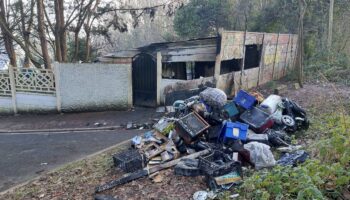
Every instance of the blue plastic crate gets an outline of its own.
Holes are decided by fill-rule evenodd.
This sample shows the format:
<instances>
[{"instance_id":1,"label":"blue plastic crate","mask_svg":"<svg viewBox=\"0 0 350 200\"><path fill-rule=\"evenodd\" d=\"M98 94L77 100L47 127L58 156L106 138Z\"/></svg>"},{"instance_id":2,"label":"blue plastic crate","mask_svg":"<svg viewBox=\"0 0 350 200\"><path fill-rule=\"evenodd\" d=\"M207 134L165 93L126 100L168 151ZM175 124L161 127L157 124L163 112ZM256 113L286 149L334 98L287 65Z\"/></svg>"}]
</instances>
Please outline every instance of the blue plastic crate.
<instances>
[{"instance_id":1,"label":"blue plastic crate","mask_svg":"<svg viewBox=\"0 0 350 200\"><path fill-rule=\"evenodd\" d=\"M254 105L256 101L256 98L245 91L244 90L240 90L235 97L234 101L235 101L236 104L246 109L251 109Z\"/></svg>"},{"instance_id":2,"label":"blue plastic crate","mask_svg":"<svg viewBox=\"0 0 350 200\"><path fill-rule=\"evenodd\" d=\"M223 111L226 116L226 117L231 118L236 116L240 113L239 112L234 102L231 102L227 104L223 107Z\"/></svg>"},{"instance_id":3,"label":"blue plastic crate","mask_svg":"<svg viewBox=\"0 0 350 200\"><path fill-rule=\"evenodd\" d=\"M225 143L228 139L233 139L245 141L247 140L248 125L243 123L235 122L226 122L226 123L222 131L222 138Z\"/></svg>"}]
</instances>

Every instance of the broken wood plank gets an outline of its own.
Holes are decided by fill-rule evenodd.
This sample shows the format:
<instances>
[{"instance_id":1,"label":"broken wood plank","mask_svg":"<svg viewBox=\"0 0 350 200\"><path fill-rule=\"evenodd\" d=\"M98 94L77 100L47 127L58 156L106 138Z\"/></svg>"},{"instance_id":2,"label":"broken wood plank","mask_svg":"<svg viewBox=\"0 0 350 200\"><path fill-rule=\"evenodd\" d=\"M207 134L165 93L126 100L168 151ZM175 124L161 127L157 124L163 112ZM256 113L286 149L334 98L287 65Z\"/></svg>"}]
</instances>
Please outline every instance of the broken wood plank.
<instances>
[{"instance_id":1,"label":"broken wood plank","mask_svg":"<svg viewBox=\"0 0 350 200\"><path fill-rule=\"evenodd\" d=\"M111 189L119 185L121 185L129 182L143 177L154 173L174 166L182 159L193 159L203 155L209 154L210 150L202 150L204 151L197 152L193 154L165 163L151 168L147 168L147 167L143 169L133 173L128 173L122 176L121 178L117 179L96 187L95 192L98 193Z\"/></svg>"}]
</instances>

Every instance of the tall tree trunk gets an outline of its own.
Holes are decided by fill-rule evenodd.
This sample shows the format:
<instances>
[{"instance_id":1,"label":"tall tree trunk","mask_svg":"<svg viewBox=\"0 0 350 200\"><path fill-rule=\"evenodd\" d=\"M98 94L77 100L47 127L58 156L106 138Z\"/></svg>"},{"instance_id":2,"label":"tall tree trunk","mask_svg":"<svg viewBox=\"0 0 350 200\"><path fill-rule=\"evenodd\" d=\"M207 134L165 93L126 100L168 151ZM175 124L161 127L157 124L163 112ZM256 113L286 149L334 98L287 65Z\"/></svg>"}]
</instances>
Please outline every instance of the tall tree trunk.
<instances>
[{"instance_id":1,"label":"tall tree trunk","mask_svg":"<svg viewBox=\"0 0 350 200\"><path fill-rule=\"evenodd\" d=\"M85 60L83 61L88 62L90 61L90 56L91 52L90 51L91 47L90 34L90 30L85 30L86 34L85 50L86 50Z\"/></svg>"},{"instance_id":2,"label":"tall tree trunk","mask_svg":"<svg viewBox=\"0 0 350 200\"><path fill-rule=\"evenodd\" d=\"M28 23L26 23L25 18L25 15L23 7L23 1L21 0L19 0L20 11L21 19L21 25L22 31L21 31L23 36L24 42L25 47L28 49L30 48L30 32L33 22L34 7L35 3L34 0L31 1L31 9L30 18L28 22ZM30 56L31 58L31 52L29 51L25 51L24 67L27 68L29 68L31 63ZM27 24L28 24L28 28L26 28L26 24Z\"/></svg>"},{"instance_id":3,"label":"tall tree trunk","mask_svg":"<svg viewBox=\"0 0 350 200\"><path fill-rule=\"evenodd\" d=\"M333 16L334 4L334 0L330 0L329 15L329 21L328 30L327 47L329 51L330 51L332 47L332 41L333 25Z\"/></svg>"},{"instance_id":4,"label":"tall tree trunk","mask_svg":"<svg viewBox=\"0 0 350 200\"><path fill-rule=\"evenodd\" d=\"M46 35L44 31L44 14L43 10L44 8L43 4L43 0L37 0L37 8L38 26L38 32L40 39L42 52L43 58L45 64L45 68L47 69L51 69L51 65L50 58L48 52L47 44Z\"/></svg>"},{"instance_id":5,"label":"tall tree trunk","mask_svg":"<svg viewBox=\"0 0 350 200\"><path fill-rule=\"evenodd\" d=\"M60 32L61 40L60 38L61 54L62 58L62 62L67 62L67 46L66 44L67 38L65 25L64 10L64 0L57 0L59 5L59 15L60 21L59 19Z\"/></svg>"},{"instance_id":6,"label":"tall tree trunk","mask_svg":"<svg viewBox=\"0 0 350 200\"><path fill-rule=\"evenodd\" d=\"M77 62L79 58L78 59L79 55L79 30L76 30L74 33L74 51L73 62Z\"/></svg>"},{"instance_id":7,"label":"tall tree trunk","mask_svg":"<svg viewBox=\"0 0 350 200\"><path fill-rule=\"evenodd\" d=\"M55 0L54 3L55 17L56 21L55 28L55 45L56 61L58 62L62 62L62 57L61 52L62 54L61 47L61 38L60 21L60 8L57 0Z\"/></svg>"},{"instance_id":8,"label":"tall tree trunk","mask_svg":"<svg viewBox=\"0 0 350 200\"><path fill-rule=\"evenodd\" d=\"M0 23L2 35L3 35L3 39L5 44L5 48L10 60L10 64L14 67L17 67L16 56L13 44L13 41L11 37L7 31L5 30L9 28L6 18L5 0L0 0L0 12L1 22L3 23Z\"/></svg>"},{"instance_id":9,"label":"tall tree trunk","mask_svg":"<svg viewBox=\"0 0 350 200\"><path fill-rule=\"evenodd\" d=\"M303 87L304 75L303 73L304 69L304 35L303 37L304 29L304 18L306 10L307 5L306 0L299 0L299 28L298 32L299 36L298 41L297 63L298 69L298 81L301 87Z\"/></svg>"}]
</instances>

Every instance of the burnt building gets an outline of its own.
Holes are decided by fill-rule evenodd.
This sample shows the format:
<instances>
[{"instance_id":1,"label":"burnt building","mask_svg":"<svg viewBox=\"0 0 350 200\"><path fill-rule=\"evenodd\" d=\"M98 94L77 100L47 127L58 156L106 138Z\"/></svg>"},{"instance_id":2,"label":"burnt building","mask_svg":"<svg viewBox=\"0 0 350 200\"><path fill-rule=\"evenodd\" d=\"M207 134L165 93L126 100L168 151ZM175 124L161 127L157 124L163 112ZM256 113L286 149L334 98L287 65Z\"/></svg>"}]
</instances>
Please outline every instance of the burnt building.
<instances>
[{"instance_id":1,"label":"burnt building","mask_svg":"<svg viewBox=\"0 0 350 200\"><path fill-rule=\"evenodd\" d=\"M101 62L128 65L132 70L132 94L133 104L139 106L143 106L170 105L174 100L183 99L196 94L207 86L221 88L228 96L232 96L240 89L248 89L282 77L286 75L288 71L294 69L294 62L296 54L298 36L293 34L257 33L249 32L223 31L220 36L207 38L202 38L184 41L173 42L155 43L132 50L120 51L106 55L100 58Z\"/></svg>"}]
</instances>

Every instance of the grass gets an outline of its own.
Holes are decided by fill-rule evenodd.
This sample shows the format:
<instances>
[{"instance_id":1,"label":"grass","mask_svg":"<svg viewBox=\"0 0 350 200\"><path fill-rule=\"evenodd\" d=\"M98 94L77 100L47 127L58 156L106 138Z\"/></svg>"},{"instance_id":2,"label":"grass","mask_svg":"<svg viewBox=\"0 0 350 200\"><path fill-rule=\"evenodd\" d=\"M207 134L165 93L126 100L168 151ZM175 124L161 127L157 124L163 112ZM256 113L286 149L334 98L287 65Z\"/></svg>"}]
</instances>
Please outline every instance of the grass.
<instances>
[{"instance_id":1,"label":"grass","mask_svg":"<svg viewBox=\"0 0 350 200\"><path fill-rule=\"evenodd\" d=\"M232 190L220 194L217 199L231 199L230 195L240 193L240 199L331 199L342 198L347 190L346 188L350 183L350 115L350 102L345 102L344 106L340 106L332 112L330 109L328 113L321 112L319 108L324 106L323 101L308 108L308 113L312 123L308 131L296 133L293 139L294 142L304 144L311 157L309 161L295 168L285 167L276 167L270 170L255 171L251 170L246 173L244 184L239 188L232 188ZM126 148L127 144L110 150L101 154L79 161L69 164L59 169L49 173L7 194L0 196L0 199L84 199L91 199L95 186L110 179L113 172L111 168L112 164L111 155ZM277 82L272 82L267 86L273 89L277 86Z\"/></svg>"},{"instance_id":2,"label":"grass","mask_svg":"<svg viewBox=\"0 0 350 200\"><path fill-rule=\"evenodd\" d=\"M350 119L349 115L343 115L338 113L329 115L317 115L313 116L313 123L307 133L299 135L299 140L305 140L304 136L309 139L312 143L305 148L310 153L312 158L305 163L294 168L277 166L270 170L266 170L255 172L250 177L246 177L244 184L240 188L240 199L327 199L346 198L343 193L347 193L347 188L350 183L350 133L349 129L350 125Z\"/></svg>"}]
</instances>

